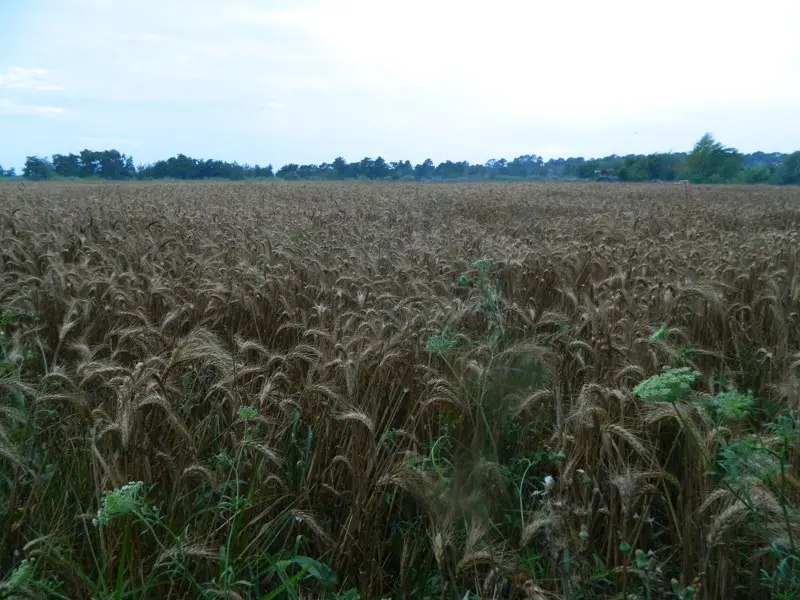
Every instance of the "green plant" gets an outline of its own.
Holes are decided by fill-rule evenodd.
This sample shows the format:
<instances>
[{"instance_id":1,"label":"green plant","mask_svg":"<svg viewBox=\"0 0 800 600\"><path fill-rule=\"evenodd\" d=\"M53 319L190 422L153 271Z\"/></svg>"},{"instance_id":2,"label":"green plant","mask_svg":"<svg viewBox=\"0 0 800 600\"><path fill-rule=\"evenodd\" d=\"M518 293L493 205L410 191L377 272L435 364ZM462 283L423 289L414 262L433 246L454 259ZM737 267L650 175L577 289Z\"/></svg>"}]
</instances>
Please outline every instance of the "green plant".
<instances>
[{"instance_id":1,"label":"green plant","mask_svg":"<svg viewBox=\"0 0 800 600\"><path fill-rule=\"evenodd\" d=\"M643 381L633 388L633 394L647 400L674 403L683 398L691 391L692 383L701 376L700 372L687 367L664 367L660 375L655 375Z\"/></svg>"},{"instance_id":2,"label":"green plant","mask_svg":"<svg viewBox=\"0 0 800 600\"><path fill-rule=\"evenodd\" d=\"M688 586L683 587L677 579L673 578L670 583L673 594L678 598L682 600L687 600L694 597L698 591L698 587L693 584Z\"/></svg>"},{"instance_id":3,"label":"green plant","mask_svg":"<svg viewBox=\"0 0 800 600\"><path fill-rule=\"evenodd\" d=\"M429 337L426 343L426 349L430 354L440 356L456 347L456 341L445 333L441 333Z\"/></svg>"},{"instance_id":4,"label":"green plant","mask_svg":"<svg viewBox=\"0 0 800 600\"><path fill-rule=\"evenodd\" d=\"M59 589L62 585L62 581L43 575L37 574L37 560L29 557L21 560L17 566L9 575L6 581L0 582L0 597L9 598L24 597L30 595L39 595L43 594L48 598L53 598L59 600L69 600L68 596L64 595Z\"/></svg>"},{"instance_id":5,"label":"green plant","mask_svg":"<svg viewBox=\"0 0 800 600\"><path fill-rule=\"evenodd\" d=\"M742 419L748 416L755 404L755 399L751 392L743 393L735 390L718 394L712 399L710 406L719 414L725 418L733 420Z\"/></svg>"},{"instance_id":6,"label":"green plant","mask_svg":"<svg viewBox=\"0 0 800 600\"><path fill-rule=\"evenodd\" d=\"M800 519L800 511L792 505L788 493L790 447L800 439L800 418L795 411L777 416L776 421L763 424L764 429L775 437L778 444L768 443L757 436L748 436L723 444L720 449L718 462L719 470L714 472L731 492L746 508L752 521L761 528L768 525L758 499L753 497L751 490L753 480L760 481L776 497L782 515L783 535L780 542L769 542L768 551L776 557L776 566L772 572L762 571L762 579L775 596L794 597L800 593L800 554L796 545L795 534L796 524ZM733 395L722 397L725 407L729 409L728 402L734 402L734 419L742 416L741 406L745 405L744 415L752 404L750 396Z\"/></svg>"}]
</instances>

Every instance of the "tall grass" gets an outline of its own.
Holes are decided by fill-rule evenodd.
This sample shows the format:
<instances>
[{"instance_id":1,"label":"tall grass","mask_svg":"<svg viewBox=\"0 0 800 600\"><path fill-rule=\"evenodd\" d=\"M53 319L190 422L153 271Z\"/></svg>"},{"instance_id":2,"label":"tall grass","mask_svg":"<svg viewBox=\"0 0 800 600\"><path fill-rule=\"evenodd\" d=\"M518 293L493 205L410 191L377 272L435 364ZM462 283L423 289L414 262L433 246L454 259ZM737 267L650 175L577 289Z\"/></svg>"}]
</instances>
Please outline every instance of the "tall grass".
<instances>
[{"instance_id":1,"label":"tall grass","mask_svg":"<svg viewBox=\"0 0 800 600\"><path fill-rule=\"evenodd\" d=\"M324 184L45 184L0 184L0 570L0 594L25 597L112 598L799 598L800 414L800 196L796 190L581 184L440 185Z\"/></svg>"}]
</instances>

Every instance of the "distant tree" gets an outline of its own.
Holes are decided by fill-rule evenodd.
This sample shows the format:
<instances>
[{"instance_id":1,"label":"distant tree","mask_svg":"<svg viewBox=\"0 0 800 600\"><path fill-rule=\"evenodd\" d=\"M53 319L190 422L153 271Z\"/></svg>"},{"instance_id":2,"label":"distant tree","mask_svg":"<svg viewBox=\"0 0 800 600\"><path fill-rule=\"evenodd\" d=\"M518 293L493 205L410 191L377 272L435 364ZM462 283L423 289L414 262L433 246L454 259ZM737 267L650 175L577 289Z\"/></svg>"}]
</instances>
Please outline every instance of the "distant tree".
<instances>
[{"instance_id":1,"label":"distant tree","mask_svg":"<svg viewBox=\"0 0 800 600\"><path fill-rule=\"evenodd\" d=\"M646 167L648 174L648 179L653 180L661 180L668 181L678 179L678 173L681 167L682 156L670 153L662 153L660 154L652 154L647 157L646 163Z\"/></svg>"},{"instance_id":2,"label":"distant tree","mask_svg":"<svg viewBox=\"0 0 800 600\"><path fill-rule=\"evenodd\" d=\"M468 175L469 164L465 162L455 162L448 160L447 161L440 163L436 168L434 172L436 177L443 178L451 178L462 177Z\"/></svg>"},{"instance_id":3,"label":"distant tree","mask_svg":"<svg viewBox=\"0 0 800 600\"><path fill-rule=\"evenodd\" d=\"M797 151L784 158L777 172L779 183L789 185L796 185L800 184L800 151Z\"/></svg>"},{"instance_id":4,"label":"distant tree","mask_svg":"<svg viewBox=\"0 0 800 600\"><path fill-rule=\"evenodd\" d=\"M167 160L168 172L171 174L167 176L181 179L197 179L202 178L201 172L200 161L189 157L183 154L180 154ZM213 177L214 170L207 176ZM212 161L212 167L216 165Z\"/></svg>"},{"instance_id":5,"label":"distant tree","mask_svg":"<svg viewBox=\"0 0 800 600\"><path fill-rule=\"evenodd\" d=\"M52 157L52 164L56 174L62 177L80 177L82 173L82 166L81 157L78 155L70 153L69 155L55 154Z\"/></svg>"},{"instance_id":6,"label":"distant tree","mask_svg":"<svg viewBox=\"0 0 800 600\"><path fill-rule=\"evenodd\" d=\"M228 178L232 180L240 181L245 179L245 174L249 168L248 165L240 165L236 162L234 162L229 165L229 173Z\"/></svg>"},{"instance_id":7,"label":"distant tree","mask_svg":"<svg viewBox=\"0 0 800 600\"><path fill-rule=\"evenodd\" d=\"M717 142L709 132L702 136L686 159L687 168L691 179L698 182L706 182L729 181L735 178L741 167L742 161L742 156L736 149L724 147L721 143Z\"/></svg>"},{"instance_id":8,"label":"distant tree","mask_svg":"<svg viewBox=\"0 0 800 600\"><path fill-rule=\"evenodd\" d=\"M649 164L645 157L627 157L622 168L619 169L618 176L621 181L644 181L650 178L650 174L648 168ZM658 179L656 176L654 179Z\"/></svg>"},{"instance_id":9,"label":"distant tree","mask_svg":"<svg viewBox=\"0 0 800 600\"><path fill-rule=\"evenodd\" d=\"M404 178L407 180L414 178L414 165L408 160L397 160L389 163L391 177L395 179L400 179Z\"/></svg>"},{"instance_id":10,"label":"distant tree","mask_svg":"<svg viewBox=\"0 0 800 600\"><path fill-rule=\"evenodd\" d=\"M313 164L308 164L304 165L300 165L297 170L297 174L300 179L317 179L321 176L320 169L317 165Z\"/></svg>"},{"instance_id":11,"label":"distant tree","mask_svg":"<svg viewBox=\"0 0 800 600\"><path fill-rule=\"evenodd\" d=\"M373 170L375 161L369 157L364 157L358 164L358 177L371 179L374 178L374 174Z\"/></svg>"},{"instance_id":12,"label":"distant tree","mask_svg":"<svg viewBox=\"0 0 800 600\"><path fill-rule=\"evenodd\" d=\"M276 172L276 176L286 179L290 173L295 173L295 178L299 178L297 172L299 169L299 165L292 163L284 165Z\"/></svg>"},{"instance_id":13,"label":"distant tree","mask_svg":"<svg viewBox=\"0 0 800 600\"><path fill-rule=\"evenodd\" d=\"M340 157L335 158L332 164L332 168L335 178L342 179L346 177L347 173L347 167L348 165L345 159L340 156Z\"/></svg>"},{"instance_id":14,"label":"distant tree","mask_svg":"<svg viewBox=\"0 0 800 600\"><path fill-rule=\"evenodd\" d=\"M774 174L774 167L762 166L747 166L742 168L739 174L739 182L750 184L761 184L768 183Z\"/></svg>"},{"instance_id":15,"label":"distant tree","mask_svg":"<svg viewBox=\"0 0 800 600\"><path fill-rule=\"evenodd\" d=\"M121 155L124 159L124 176L128 178L132 174L142 179L154 179L167 178L196 180L213 178L218 179L243 180L249 178L266 178L274 176L272 164L265 167L257 165L253 166L246 164L230 163L218 160L206 159L195 159L182 154L165 160L161 160L149 165L143 165L137 171L134 167L132 158Z\"/></svg>"},{"instance_id":16,"label":"distant tree","mask_svg":"<svg viewBox=\"0 0 800 600\"><path fill-rule=\"evenodd\" d=\"M23 171L23 176L26 178L36 180L41 180L54 178L56 174L51 163L46 158L34 156L27 157Z\"/></svg>"},{"instance_id":17,"label":"distant tree","mask_svg":"<svg viewBox=\"0 0 800 600\"><path fill-rule=\"evenodd\" d=\"M317 168L316 177L322 179L328 180L335 179L332 164L326 162L322 162Z\"/></svg>"},{"instance_id":18,"label":"distant tree","mask_svg":"<svg viewBox=\"0 0 800 600\"><path fill-rule=\"evenodd\" d=\"M597 177L597 172L602 169L601 162L602 161L594 159L590 161L582 162L576 166L576 175L582 179L591 179Z\"/></svg>"},{"instance_id":19,"label":"distant tree","mask_svg":"<svg viewBox=\"0 0 800 600\"><path fill-rule=\"evenodd\" d=\"M116 150L106 150L101 152L96 153L99 165L97 173L101 178L113 180L131 178L134 174L127 171L127 167L128 157Z\"/></svg>"},{"instance_id":20,"label":"distant tree","mask_svg":"<svg viewBox=\"0 0 800 600\"><path fill-rule=\"evenodd\" d=\"M556 162L560 167L560 177L568 179L578 177L580 178L579 171L586 161L583 157L570 157L566 159L560 159ZM593 172L596 169L592 169Z\"/></svg>"},{"instance_id":21,"label":"distant tree","mask_svg":"<svg viewBox=\"0 0 800 600\"><path fill-rule=\"evenodd\" d=\"M532 177L543 177L546 173L545 164L541 156L526 154L515 158L508 164L507 169L510 175L527 178Z\"/></svg>"},{"instance_id":22,"label":"distant tree","mask_svg":"<svg viewBox=\"0 0 800 600\"><path fill-rule=\"evenodd\" d=\"M417 164L414 168L414 176L419 179L424 179L432 177L435 171L435 167L433 162L429 157L421 164Z\"/></svg>"},{"instance_id":23,"label":"distant tree","mask_svg":"<svg viewBox=\"0 0 800 600\"><path fill-rule=\"evenodd\" d=\"M126 178L134 178L136 175L136 168L134 164L134 160L132 156L127 156L124 160L124 164L123 171L125 174Z\"/></svg>"},{"instance_id":24,"label":"distant tree","mask_svg":"<svg viewBox=\"0 0 800 600\"><path fill-rule=\"evenodd\" d=\"M389 166L385 160L379 155L375 160L372 165L371 178L378 179L384 178L388 176L390 171Z\"/></svg>"},{"instance_id":25,"label":"distant tree","mask_svg":"<svg viewBox=\"0 0 800 600\"><path fill-rule=\"evenodd\" d=\"M491 169L494 176L507 174L508 161L503 158L500 159L492 159L487 162L487 166L489 162L493 164L492 165Z\"/></svg>"},{"instance_id":26,"label":"distant tree","mask_svg":"<svg viewBox=\"0 0 800 600\"><path fill-rule=\"evenodd\" d=\"M413 178L413 167L409 160L392 162L389 165L391 177L394 179Z\"/></svg>"},{"instance_id":27,"label":"distant tree","mask_svg":"<svg viewBox=\"0 0 800 600\"><path fill-rule=\"evenodd\" d=\"M748 167L748 166L761 167L767 166L778 167L780 166L785 155L781 153L767 153L759 151L749 154L743 156L743 166Z\"/></svg>"},{"instance_id":28,"label":"distant tree","mask_svg":"<svg viewBox=\"0 0 800 600\"><path fill-rule=\"evenodd\" d=\"M52 166L57 175L63 177L98 177L111 180L128 179L136 176L136 169L132 157L127 156L114 149L99 151L84 149L77 155L71 153L67 155L59 154L52 155Z\"/></svg>"},{"instance_id":29,"label":"distant tree","mask_svg":"<svg viewBox=\"0 0 800 600\"><path fill-rule=\"evenodd\" d=\"M470 162L466 161L459 161L454 163L454 170L457 177L465 177L469 175Z\"/></svg>"},{"instance_id":30,"label":"distant tree","mask_svg":"<svg viewBox=\"0 0 800 600\"><path fill-rule=\"evenodd\" d=\"M86 149L80 151L81 174L79 175L86 178L95 176L98 174L100 167L100 157L101 153Z\"/></svg>"},{"instance_id":31,"label":"distant tree","mask_svg":"<svg viewBox=\"0 0 800 600\"><path fill-rule=\"evenodd\" d=\"M274 174L272 165L264 167L210 159L196 159L182 154L136 168L133 158L112 149L100 151L85 149L78 154L54 154L51 161L37 157L29 157L26 170L32 178L63 177L95 177L107 179L124 179L136 177L147 179L167 178L197 180L208 178L238 180L279 176L285 179L344 179L357 178L402 180L449 179L461 178L511 180L538 179L595 179L598 174L616 175L623 181L690 179L699 182L738 181L744 183L799 183L800 159L797 152L792 155L759 152L743 155L734 149L723 146L707 133L695 145L691 153L656 153L648 155L629 154L625 156L614 154L588 160L582 157L553 158L546 161L536 154L523 154L510 161L503 159L490 159L483 164L446 160L435 166L430 158L414 166L409 160L388 162L381 156L350 163L340 156L329 163L299 165L294 163L285 164ZM0 170L0 177L14 172Z\"/></svg>"},{"instance_id":32,"label":"distant tree","mask_svg":"<svg viewBox=\"0 0 800 600\"><path fill-rule=\"evenodd\" d=\"M255 178L270 178L274 176L272 164L269 164L265 167L261 167L256 164L252 171Z\"/></svg>"}]
</instances>

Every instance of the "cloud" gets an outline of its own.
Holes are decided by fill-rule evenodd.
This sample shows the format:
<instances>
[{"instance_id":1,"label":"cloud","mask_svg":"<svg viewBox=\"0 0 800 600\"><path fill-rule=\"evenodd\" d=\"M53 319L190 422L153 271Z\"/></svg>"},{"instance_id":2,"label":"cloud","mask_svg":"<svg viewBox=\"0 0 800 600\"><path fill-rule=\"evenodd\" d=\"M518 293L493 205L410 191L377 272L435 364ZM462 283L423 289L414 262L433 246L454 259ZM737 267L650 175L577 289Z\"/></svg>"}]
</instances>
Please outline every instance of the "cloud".
<instances>
[{"instance_id":1,"label":"cloud","mask_svg":"<svg viewBox=\"0 0 800 600\"><path fill-rule=\"evenodd\" d=\"M53 106L31 105L19 104L4 98L0 98L0 114L38 116L50 118L59 118L67 115L67 110L63 108Z\"/></svg>"},{"instance_id":2,"label":"cloud","mask_svg":"<svg viewBox=\"0 0 800 600\"><path fill-rule=\"evenodd\" d=\"M286 105L282 103L269 101L271 102L266 102L266 108L270 110L281 110L287 107L286 106Z\"/></svg>"},{"instance_id":3,"label":"cloud","mask_svg":"<svg viewBox=\"0 0 800 600\"><path fill-rule=\"evenodd\" d=\"M4 75L0 75L0 87L4 87L12 89L16 89L36 91L59 91L65 88L48 81L50 73L47 69L39 68L9 67Z\"/></svg>"}]
</instances>

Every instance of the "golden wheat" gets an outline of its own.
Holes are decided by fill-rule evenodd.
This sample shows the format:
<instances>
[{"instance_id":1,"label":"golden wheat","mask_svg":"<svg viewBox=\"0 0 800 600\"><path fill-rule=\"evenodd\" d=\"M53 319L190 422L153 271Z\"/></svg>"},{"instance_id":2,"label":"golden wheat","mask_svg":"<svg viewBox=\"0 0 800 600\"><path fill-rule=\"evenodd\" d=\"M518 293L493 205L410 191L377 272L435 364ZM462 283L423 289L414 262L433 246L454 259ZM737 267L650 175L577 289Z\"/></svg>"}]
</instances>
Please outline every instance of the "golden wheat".
<instances>
[{"instance_id":1,"label":"golden wheat","mask_svg":"<svg viewBox=\"0 0 800 600\"><path fill-rule=\"evenodd\" d=\"M711 397L726 385L752 392L764 406L798 407L800 339L800 192L791 189L648 185L546 184L61 184L0 184L0 309L35 317L16 326L6 347L8 364L32 363L0 377L0 455L9 465L3 472L0 571L11 572L23 555L37 558L67 597L87 597L112 587L120 564L135 588L157 597L258 597L278 585L265 558L300 548L338 573L340 589L357 588L363 598L425 596L430 573L443 597L490 589L485 597L633 597L633 587L664 598L672 576L685 586L697 581L704 598L724 599L776 560L760 550L783 539L781 500L762 484L747 484L760 516L707 475L721 446L748 427L714 424L696 405L647 403L630 394L637 383L680 359L704 374L700 385ZM141 480L173 541L107 527L93 534L78 516L96 512L104 492ZM633 549L658 556L658 569L638 580L630 563ZM252 586L223 582L220 572L236 564ZM794 483L800 476L796 446L787 467ZM301 593L317 598L330 593L303 581ZM785 491L796 506L800 493L796 484ZM508 575L505 587L491 582L498 572ZM435 336L443 336L441 350L430 351Z\"/></svg>"}]
</instances>

